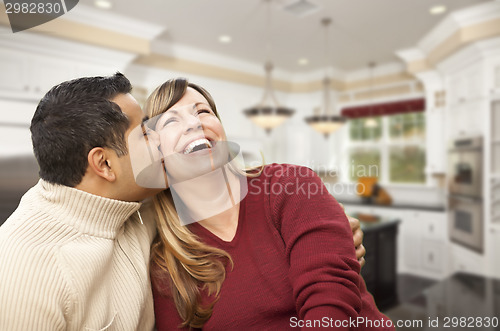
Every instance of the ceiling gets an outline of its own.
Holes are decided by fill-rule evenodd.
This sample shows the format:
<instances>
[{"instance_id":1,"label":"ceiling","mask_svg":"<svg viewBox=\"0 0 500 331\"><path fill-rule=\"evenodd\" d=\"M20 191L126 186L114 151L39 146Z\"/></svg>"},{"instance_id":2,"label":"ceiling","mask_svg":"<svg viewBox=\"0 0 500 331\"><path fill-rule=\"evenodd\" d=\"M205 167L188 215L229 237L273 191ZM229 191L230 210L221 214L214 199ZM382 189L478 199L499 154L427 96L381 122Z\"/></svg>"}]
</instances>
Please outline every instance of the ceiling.
<instances>
[{"instance_id":1,"label":"ceiling","mask_svg":"<svg viewBox=\"0 0 500 331\"><path fill-rule=\"evenodd\" d=\"M321 69L325 67L325 28L319 23L323 17L330 17L333 21L328 30L330 56L327 64L344 71L349 71L366 67L371 60L379 64L398 61L394 51L415 47L417 42L451 11L494 0L273 0L270 5L264 0L147 0L135 1L113 0L111 12L165 26L165 32L157 38L172 45L184 45L236 58L254 63L263 63L269 56L278 68L294 73L302 73ZM316 11L301 17L284 10L285 6L298 1L307 1L319 7ZM429 8L435 5L445 5L448 9L443 15L430 15ZM219 43L218 38L222 34L231 36L233 42L226 44ZM299 58L307 58L310 64L303 66L298 64ZM93 6L94 0L80 0L81 4ZM268 9L270 14L270 28L266 25Z\"/></svg>"}]
</instances>

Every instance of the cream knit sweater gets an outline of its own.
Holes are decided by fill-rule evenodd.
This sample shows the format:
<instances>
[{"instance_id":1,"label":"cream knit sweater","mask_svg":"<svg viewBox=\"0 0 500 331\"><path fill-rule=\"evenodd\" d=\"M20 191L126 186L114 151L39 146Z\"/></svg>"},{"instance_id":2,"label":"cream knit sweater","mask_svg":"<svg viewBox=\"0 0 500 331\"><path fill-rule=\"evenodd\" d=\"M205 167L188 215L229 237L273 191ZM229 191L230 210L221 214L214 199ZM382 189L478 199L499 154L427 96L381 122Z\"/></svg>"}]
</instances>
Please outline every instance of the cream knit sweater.
<instances>
[{"instance_id":1,"label":"cream knit sweater","mask_svg":"<svg viewBox=\"0 0 500 331\"><path fill-rule=\"evenodd\" d=\"M154 326L154 315L148 265L151 243L154 233L154 223L142 225L137 214L140 204L109 199L97 196L70 187L50 184L40 179L38 184L28 191L23 197L18 208L0 228L0 331L83 330L152 330ZM142 219L153 222L153 218L149 216Z\"/></svg>"}]
</instances>

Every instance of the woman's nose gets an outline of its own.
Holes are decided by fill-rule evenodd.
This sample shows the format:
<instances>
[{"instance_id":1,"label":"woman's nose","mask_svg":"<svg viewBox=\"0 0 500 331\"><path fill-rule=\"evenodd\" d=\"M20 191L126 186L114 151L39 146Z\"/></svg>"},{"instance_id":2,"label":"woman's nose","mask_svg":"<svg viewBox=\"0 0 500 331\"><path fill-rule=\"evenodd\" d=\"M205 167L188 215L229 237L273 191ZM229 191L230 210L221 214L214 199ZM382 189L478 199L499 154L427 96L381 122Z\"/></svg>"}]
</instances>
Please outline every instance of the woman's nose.
<instances>
[{"instance_id":1,"label":"woman's nose","mask_svg":"<svg viewBox=\"0 0 500 331\"><path fill-rule=\"evenodd\" d=\"M193 115L189 115L184 118L185 124L184 133L188 133L192 131L200 130L202 129L202 125L201 122L198 117L197 117Z\"/></svg>"}]
</instances>

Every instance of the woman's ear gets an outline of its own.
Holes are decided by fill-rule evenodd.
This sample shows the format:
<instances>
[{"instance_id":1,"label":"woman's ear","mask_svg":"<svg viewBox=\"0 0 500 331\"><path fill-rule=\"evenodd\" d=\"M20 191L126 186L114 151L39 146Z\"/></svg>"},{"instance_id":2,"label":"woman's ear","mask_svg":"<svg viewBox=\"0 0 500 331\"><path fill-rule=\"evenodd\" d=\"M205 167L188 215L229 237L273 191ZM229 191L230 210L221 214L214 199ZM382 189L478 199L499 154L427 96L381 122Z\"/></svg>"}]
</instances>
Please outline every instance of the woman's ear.
<instances>
[{"instance_id":1,"label":"woman's ear","mask_svg":"<svg viewBox=\"0 0 500 331\"><path fill-rule=\"evenodd\" d=\"M109 156L109 151L101 147L94 147L88 154L88 162L90 170L96 175L110 182L114 182L116 179L116 175L114 169L112 168L113 164Z\"/></svg>"}]
</instances>

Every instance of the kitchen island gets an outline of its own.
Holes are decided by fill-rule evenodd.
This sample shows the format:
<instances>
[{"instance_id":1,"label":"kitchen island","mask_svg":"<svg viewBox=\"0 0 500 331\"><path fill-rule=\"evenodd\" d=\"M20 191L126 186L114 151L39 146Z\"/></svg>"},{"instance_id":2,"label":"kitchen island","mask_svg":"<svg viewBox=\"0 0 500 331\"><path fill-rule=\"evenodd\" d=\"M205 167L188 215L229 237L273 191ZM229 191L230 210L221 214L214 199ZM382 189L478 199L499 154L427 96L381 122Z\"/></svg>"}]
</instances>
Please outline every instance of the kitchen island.
<instances>
[{"instance_id":1,"label":"kitchen island","mask_svg":"<svg viewBox=\"0 0 500 331\"><path fill-rule=\"evenodd\" d=\"M369 216L361 214L355 214L351 216L358 218L361 223L361 227L364 233L363 245L365 246L367 252L365 257L366 263L361 272L366 284L368 291L373 295L378 308L382 310L393 306L398 303L397 288L396 260L397 244L397 237L399 220L394 218L387 218L375 216Z\"/></svg>"}]
</instances>

